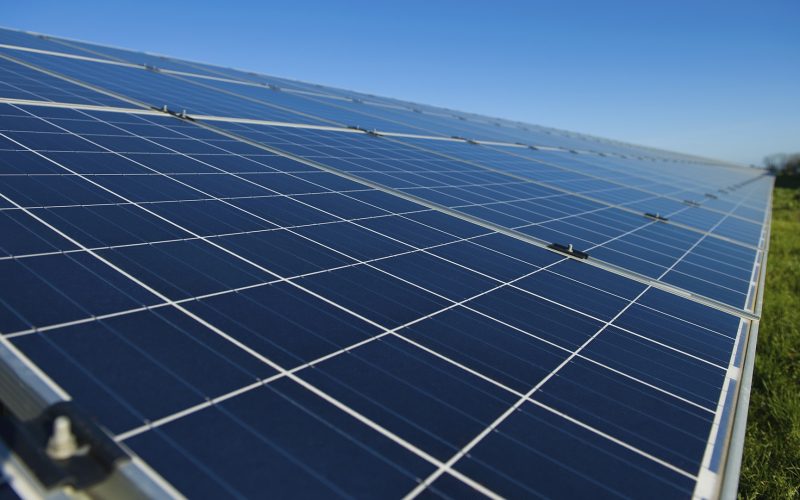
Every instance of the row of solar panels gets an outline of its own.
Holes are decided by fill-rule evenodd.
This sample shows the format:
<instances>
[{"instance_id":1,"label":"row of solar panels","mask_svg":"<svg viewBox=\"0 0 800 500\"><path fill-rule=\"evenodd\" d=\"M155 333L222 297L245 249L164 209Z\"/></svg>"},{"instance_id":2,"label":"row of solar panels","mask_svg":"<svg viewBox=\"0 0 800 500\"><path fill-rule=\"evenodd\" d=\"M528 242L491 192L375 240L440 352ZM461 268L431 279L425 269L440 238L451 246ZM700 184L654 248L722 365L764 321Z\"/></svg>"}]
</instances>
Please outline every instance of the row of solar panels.
<instances>
[{"instance_id":1,"label":"row of solar panels","mask_svg":"<svg viewBox=\"0 0 800 500\"><path fill-rule=\"evenodd\" d=\"M128 97L149 102L160 99L162 104L180 105L195 113L243 117L242 112L250 113L247 117L305 123L336 123L390 131L450 136L455 135L493 140L531 143L639 155L653 152L665 158L689 158L680 155L537 126L444 109L247 72L84 43L3 30L0 44L21 47L122 64L114 68L100 68L91 64L72 66L64 74L76 77L87 83L100 81L107 90L118 91ZM169 89L158 83L159 79L128 71L132 67L139 69L144 67L153 72L187 77L186 81L198 86L189 94L177 96L173 93L179 87L174 81ZM241 100L227 100L217 93L204 93L203 87L230 91L241 96L261 101L262 106L251 105L252 110L243 110ZM37 60L45 67L58 70L59 61L41 55ZM263 92L264 87L274 91L285 90L282 94ZM71 72L81 67L82 73ZM202 100L210 95L214 99Z\"/></svg>"},{"instance_id":2,"label":"row of solar panels","mask_svg":"<svg viewBox=\"0 0 800 500\"><path fill-rule=\"evenodd\" d=\"M359 176L546 241L566 238L583 247L594 247L608 232L587 231L581 218L600 218L601 225L612 226L622 237L595 252L600 259L654 278L691 247L693 258L672 269L665 281L741 308L750 286L750 270L760 238L764 212L764 193L770 183L762 179L760 203L730 196L720 200L720 193L689 164L683 166L684 175L697 178L693 183L674 184L680 167L670 167L672 179L653 178L651 162L636 159L574 158L564 153L503 146L475 149L463 143L403 138L361 145L359 136L300 129L260 130L257 125L220 123L216 125L268 145L284 145L283 150L309 158L329 157L327 163ZM180 81L139 69L22 52L18 57L81 79L145 99L151 104L164 101L173 109L222 115L243 114L246 119L253 106L242 98L200 88L187 87ZM639 233L626 238L621 230L644 224L640 215L649 214L684 225L656 229L659 246L642 246ZM23 80L32 79L28 69L4 60L9 79L20 89L8 97L30 97ZM757 172L721 167L705 174L743 182L758 177ZM62 94L64 82L58 82L56 94L36 88L36 97L73 102ZM711 238L693 247L707 232L738 244L718 246L719 238ZM243 89L280 96L289 94L236 84ZM261 119L295 119L283 116L255 113ZM118 139L115 147L138 152ZM96 103L120 105L107 99L92 99ZM225 97L237 101L223 109ZM739 257L745 262L741 268L735 265ZM41 77L35 74L37 85L41 87ZM465 184L470 190L470 195L463 194Z\"/></svg>"},{"instance_id":3,"label":"row of solar panels","mask_svg":"<svg viewBox=\"0 0 800 500\"><path fill-rule=\"evenodd\" d=\"M106 59L124 59L140 66L115 64L5 47L1 49L0 126L0 266L11 285L0 288L0 331L114 434L184 493L260 495L268 488L278 494L463 494L573 496L577 494L655 496L713 494L719 483L744 357L757 317L756 289L762 270L771 181L760 172L532 127L513 124L277 79L263 80L282 90L256 85L258 75L3 30L4 44ZM589 253L588 261L545 248L551 241ZM163 106L187 111L186 119L149 109ZM233 82L166 73L165 69L237 80ZM19 100L71 103L67 106L22 104ZM377 133L344 128L349 123Z\"/></svg>"}]
</instances>

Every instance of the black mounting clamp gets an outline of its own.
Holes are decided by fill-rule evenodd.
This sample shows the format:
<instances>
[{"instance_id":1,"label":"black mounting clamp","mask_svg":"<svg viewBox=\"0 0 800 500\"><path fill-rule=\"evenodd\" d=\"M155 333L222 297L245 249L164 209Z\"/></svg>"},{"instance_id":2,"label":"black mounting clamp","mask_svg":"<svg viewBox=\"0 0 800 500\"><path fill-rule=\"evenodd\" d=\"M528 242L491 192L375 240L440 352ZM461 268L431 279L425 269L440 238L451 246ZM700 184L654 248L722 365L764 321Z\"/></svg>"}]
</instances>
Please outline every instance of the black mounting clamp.
<instances>
[{"instance_id":1,"label":"black mounting clamp","mask_svg":"<svg viewBox=\"0 0 800 500\"><path fill-rule=\"evenodd\" d=\"M669 219L666 217L662 216L658 213L650 213L648 212L644 214L645 217L661 222L667 222Z\"/></svg>"},{"instance_id":2,"label":"black mounting clamp","mask_svg":"<svg viewBox=\"0 0 800 500\"><path fill-rule=\"evenodd\" d=\"M377 137L381 137L382 135L377 130L373 129L367 129L357 125L351 125L346 128L348 128L353 130L357 130L365 133L371 136Z\"/></svg>"},{"instance_id":3,"label":"black mounting clamp","mask_svg":"<svg viewBox=\"0 0 800 500\"><path fill-rule=\"evenodd\" d=\"M172 113L176 116L184 120L192 121L196 121L192 117L188 115L185 109L178 113Z\"/></svg>"},{"instance_id":4,"label":"black mounting clamp","mask_svg":"<svg viewBox=\"0 0 800 500\"><path fill-rule=\"evenodd\" d=\"M196 121L192 117L188 115L185 109L181 110L181 112L177 112L172 110L165 104L160 107L151 106L151 109L159 111L181 119L191 121Z\"/></svg>"},{"instance_id":5,"label":"black mounting clamp","mask_svg":"<svg viewBox=\"0 0 800 500\"><path fill-rule=\"evenodd\" d=\"M471 144L475 145L479 144L476 140L467 138L462 136L453 135L451 138L457 140L463 141L469 144Z\"/></svg>"},{"instance_id":6,"label":"black mounting clamp","mask_svg":"<svg viewBox=\"0 0 800 500\"><path fill-rule=\"evenodd\" d=\"M548 244L548 248L571 256L580 259L586 259L590 256L588 253L574 249L572 244L565 245L558 243L553 243L549 245Z\"/></svg>"}]
</instances>

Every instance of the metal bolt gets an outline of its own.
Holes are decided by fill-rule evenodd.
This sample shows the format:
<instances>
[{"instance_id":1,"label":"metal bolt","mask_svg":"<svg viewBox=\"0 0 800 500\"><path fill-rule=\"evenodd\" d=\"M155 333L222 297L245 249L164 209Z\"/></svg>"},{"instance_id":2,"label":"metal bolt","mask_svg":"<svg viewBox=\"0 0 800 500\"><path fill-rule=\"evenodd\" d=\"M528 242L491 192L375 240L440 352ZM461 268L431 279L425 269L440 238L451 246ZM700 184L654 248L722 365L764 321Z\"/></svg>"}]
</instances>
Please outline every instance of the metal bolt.
<instances>
[{"instance_id":1,"label":"metal bolt","mask_svg":"<svg viewBox=\"0 0 800 500\"><path fill-rule=\"evenodd\" d=\"M53 429L47 445L47 452L50 457L59 460L64 460L70 458L76 453L78 448L76 438L71 429L71 422L68 416L57 416L53 423Z\"/></svg>"}]
</instances>

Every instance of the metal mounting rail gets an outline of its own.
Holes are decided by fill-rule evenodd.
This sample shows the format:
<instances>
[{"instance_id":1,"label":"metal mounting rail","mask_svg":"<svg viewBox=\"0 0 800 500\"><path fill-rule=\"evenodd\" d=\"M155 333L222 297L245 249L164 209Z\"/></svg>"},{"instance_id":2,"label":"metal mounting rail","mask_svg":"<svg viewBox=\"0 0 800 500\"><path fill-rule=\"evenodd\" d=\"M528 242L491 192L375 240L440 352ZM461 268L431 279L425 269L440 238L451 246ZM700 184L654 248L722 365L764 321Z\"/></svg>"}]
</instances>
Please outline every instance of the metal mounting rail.
<instances>
[{"instance_id":1,"label":"metal mounting rail","mask_svg":"<svg viewBox=\"0 0 800 500\"><path fill-rule=\"evenodd\" d=\"M746 433L746 428L752 381L764 294L769 248L769 243L771 235L772 195L770 193L769 210L765 218L765 244L760 266L754 313L759 319L752 321L749 329L744 361L739 383L728 447L722 471L722 481L720 487L720 499L725 500L736 500L738 492L738 487Z\"/></svg>"},{"instance_id":2,"label":"metal mounting rail","mask_svg":"<svg viewBox=\"0 0 800 500\"><path fill-rule=\"evenodd\" d=\"M21 99L0 97L0 103L28 106L50 107L66 109L73 109L89 111L96 111L125 113L147 115L164 115L161 111L150 108L127 108L102 105L82 104L34 100ZM0 53L0 58L4 57Z\"/></svg>"}]
</instances>

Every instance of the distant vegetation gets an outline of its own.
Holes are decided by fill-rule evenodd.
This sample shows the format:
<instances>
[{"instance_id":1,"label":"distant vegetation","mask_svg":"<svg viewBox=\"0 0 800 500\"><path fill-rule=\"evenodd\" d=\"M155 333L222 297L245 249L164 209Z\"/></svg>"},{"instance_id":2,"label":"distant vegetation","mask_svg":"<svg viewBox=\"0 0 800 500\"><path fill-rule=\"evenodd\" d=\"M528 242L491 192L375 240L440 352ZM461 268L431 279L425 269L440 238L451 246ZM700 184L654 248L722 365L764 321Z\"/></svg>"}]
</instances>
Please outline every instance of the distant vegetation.
<instances>
[{"instance_id":1,"label":"distant vegetation","mask_svg":"<svg viewBox=\"0 0 800 500\"><path fill-rule=\"evenodd\" d=\"M770 155L764 158L764 165L774 175L778 176L778 181L783 180L787 177L797 176L800 175L800 153L789 154L781 153Z\"/></svg>"},{"instance_id":2,"label":"distant vegetation","mask_svg":"<svg viewBox=\"0 0 800 500\"><path fill-rule=\"evenodd\" d=\"M800 154L768 156L765 160L765 166L776 175L776 188L774 192L771 236L761 323L758 340L739 493L740 498L752 499L761 498L800 499Z\"/></svg>"}]
</instances>

